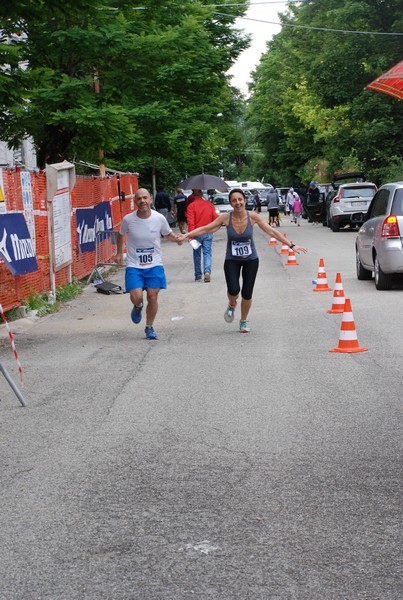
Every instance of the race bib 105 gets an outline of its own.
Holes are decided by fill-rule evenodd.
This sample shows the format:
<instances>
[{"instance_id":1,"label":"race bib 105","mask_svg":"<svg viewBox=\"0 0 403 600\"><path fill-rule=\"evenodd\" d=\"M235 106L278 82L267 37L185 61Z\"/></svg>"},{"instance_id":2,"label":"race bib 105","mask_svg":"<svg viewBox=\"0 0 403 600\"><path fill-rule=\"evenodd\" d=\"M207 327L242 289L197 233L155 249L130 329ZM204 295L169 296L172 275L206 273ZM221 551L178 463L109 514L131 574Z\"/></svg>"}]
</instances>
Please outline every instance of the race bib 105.
<instances>
[{"instance_id":1,"label":"race bib 105","mask_svg":"<svg viewBox=\"0 0 403 600\"><path fill-rule=\"evenodd\" d=\"M154 247L149 247L151 248L136 248L136 255L140 265L152 265L154 256Z\"/></svg>"}]
</instances>

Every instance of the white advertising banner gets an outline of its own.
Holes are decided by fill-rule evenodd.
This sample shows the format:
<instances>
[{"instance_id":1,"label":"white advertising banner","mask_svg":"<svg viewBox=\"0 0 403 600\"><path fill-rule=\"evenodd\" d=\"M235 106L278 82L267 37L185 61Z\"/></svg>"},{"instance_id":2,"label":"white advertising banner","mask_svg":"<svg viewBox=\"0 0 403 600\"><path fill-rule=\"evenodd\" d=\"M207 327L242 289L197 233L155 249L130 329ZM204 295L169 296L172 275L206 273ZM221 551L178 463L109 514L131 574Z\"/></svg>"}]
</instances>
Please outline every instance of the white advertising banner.
<instances>
[{"instance_id":1,"label":"white advertising banner","mask_svg":"<svg viewBox=\"0 0 403 600\"><path fill-rule=\"evenodd\" d=\"M70 196L69 189L68 189L58 191L54 197L53 202L54 243L54 265L56 270L72 261L71 219Z\"/></svg>"},{"instance_id":2,"label":"white advertising banner","mask_svg":"<svg viewBox=\"0 0 403 600\"><path fill-rule=\"evenodd\" d=\"M36 248L35 233L35 228L34 213L32 196L31 177L30 172L26 171L21 171L21 181L24 215L33 245L34 249Z\"/></svg>"},{"instance_id":3,"label":"white advertising banner","mask_svg":"<svg viewBox=\"0 0 403 600\"><path fill-rule=\"evenodd\" d=\"M69 282L72 282L72 277L71 266L73 258L73 252L71 226L72 213L71 208L71 192L74 186L75 180L75 169L73 164L66 161L46 166L46 184L47 200L49 211L49 248L52 268L50 273L51 279L51 290L53 295L56 296L56 282L55 273L62 268L69 266Z\"/></svg>"}]
</instances>

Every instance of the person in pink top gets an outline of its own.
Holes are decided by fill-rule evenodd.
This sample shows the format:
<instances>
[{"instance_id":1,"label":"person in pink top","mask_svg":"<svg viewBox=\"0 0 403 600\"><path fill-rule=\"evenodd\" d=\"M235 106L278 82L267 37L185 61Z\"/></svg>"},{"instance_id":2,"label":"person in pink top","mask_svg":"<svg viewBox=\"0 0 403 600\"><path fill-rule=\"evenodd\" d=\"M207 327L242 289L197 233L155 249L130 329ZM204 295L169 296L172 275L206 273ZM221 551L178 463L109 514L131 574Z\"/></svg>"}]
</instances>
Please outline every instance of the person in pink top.
<instances>
[{"instance_id":1,"label":"person in pink top","mask_svg":"<svg viewBox=\"0 0 403 600\"><path fill-rule=\"evenodd\" d=\"M302 211L302 204L299 196L294 191L294 197L293 210L294 222L298 225L296 226L300 226L300 222Z\"/></svg>"}]
</instances>

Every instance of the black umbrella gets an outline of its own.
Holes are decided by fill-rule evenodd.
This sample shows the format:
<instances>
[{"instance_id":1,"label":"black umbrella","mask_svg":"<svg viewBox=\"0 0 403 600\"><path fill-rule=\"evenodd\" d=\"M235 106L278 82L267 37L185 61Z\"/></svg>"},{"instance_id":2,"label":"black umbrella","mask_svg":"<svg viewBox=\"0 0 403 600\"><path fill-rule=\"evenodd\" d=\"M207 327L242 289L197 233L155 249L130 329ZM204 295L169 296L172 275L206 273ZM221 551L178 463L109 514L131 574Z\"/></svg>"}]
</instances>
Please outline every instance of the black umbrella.
<instances>
[{"instance_id":1,"label":"black umbrella","mask_svg":"<svg viewBox=\"0 0 403 600\"><path fill-rule=\"evenodd\" d=\"M198 189L203 190L216 189L220 191L228 191L230 188L224 180L216 176L203 173L198 175L192 176L184 180L178 184L178 187L185 189Z\"/></svg>"}]
</instances>

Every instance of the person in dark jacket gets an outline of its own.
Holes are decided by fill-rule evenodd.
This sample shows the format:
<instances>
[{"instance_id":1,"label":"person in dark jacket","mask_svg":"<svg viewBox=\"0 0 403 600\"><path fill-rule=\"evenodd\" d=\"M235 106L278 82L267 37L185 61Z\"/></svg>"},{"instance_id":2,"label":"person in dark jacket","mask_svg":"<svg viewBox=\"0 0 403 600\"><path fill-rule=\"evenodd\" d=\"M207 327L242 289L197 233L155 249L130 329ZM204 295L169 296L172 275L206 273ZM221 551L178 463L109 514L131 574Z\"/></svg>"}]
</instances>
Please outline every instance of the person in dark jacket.
<instances>
[{"instance_id":1,"label":"person in dark jacket","mask_svg":"<svg viewBox=\"0 0 403 600\"><path fill-rule=\"evenodd\" d=\"M307 193L308 201L317 202L319 201L319 195L320 191L318 187L317 186L315 181L311 181L307 190Z\"/></svg>"},{"instance_id":2,"label":"person in dark jacket","mask_svg":"<svg viewBox=\"0 0 403 600\"><path fill-rule=\"evenodd\" d=\"M186 233L186 212L185 214L186 197L182 190L178 188L176 191L176 194L173 201L172 216L177 220L179 228L181 233Z\"/></svg>"},{"instance_id":3,"label":"person in dark jacket","mask_svg":"<svg viewBox=\"0 0 403 600\"><path fill-rule=\"evenodd\" d=\"M253 210L256 212L261 213L261 206L262 206L259 194L257 191L254 193L253 200Z\"/></svg>"},{"instance_id":4,"label":"person in dark jacket","mask_svg":"<svg viewBox=\"0 0 403 600\"><path fill-rule=\"evenodd\" d=\"M311 181L307 190L307 203L309 207L310 203L312 205L318 205L319 203L319 199L320 191L318 187L317 186L315 181ZM314 224L318 224L319 221L315 218L316 214L315 216L316 211L312 210L311 211L311 215L313 223Z\"/></svg>"},{"instance_id":5,"label":"person in dark jacket","mask_svg":"<svg viewBox=\"0 0 403 600\"><path fill-rule=\"evenodd\" d=\"M158 190L154 201L155 209L166 218L168 222L168 214L171 209L171 201L168 193L164 191L164 186L159 185L157 189Z\"/></svg>"}]
</instances>

